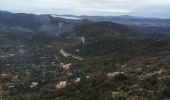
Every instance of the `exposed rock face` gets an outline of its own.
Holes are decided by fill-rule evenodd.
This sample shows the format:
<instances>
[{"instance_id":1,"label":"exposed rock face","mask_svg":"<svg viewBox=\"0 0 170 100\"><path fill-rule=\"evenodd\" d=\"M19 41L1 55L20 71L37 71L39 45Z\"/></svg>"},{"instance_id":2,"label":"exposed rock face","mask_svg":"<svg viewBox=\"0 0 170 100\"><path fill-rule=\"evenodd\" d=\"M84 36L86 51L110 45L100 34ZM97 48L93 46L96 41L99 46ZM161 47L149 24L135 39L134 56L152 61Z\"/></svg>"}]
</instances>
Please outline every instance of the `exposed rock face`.
<instances>
[{"instance_id":1,"label":"exposed rock face","mask_svg":"<svg viewBox=\"0 0 170 100\"><path fill-rule=\"evenodd\" d=\"M72 55L68 53L62 49L60 49L60 53L65 57L66 57L66 58L71 56Z\"/></svg>"},{"instance_id":2,"label":"exposed rock face","mask_svg":"<svg viewBox=\"0 0 170 100\"><path fill-rule=\"evenodd\" d=\"M85 59L81 57L73 54L71 54L67 52L62 49L60 49L60 52L64 57L69 58L67 57L72 57L78 60L83 61Z\"/></svg>"}]
</instances>

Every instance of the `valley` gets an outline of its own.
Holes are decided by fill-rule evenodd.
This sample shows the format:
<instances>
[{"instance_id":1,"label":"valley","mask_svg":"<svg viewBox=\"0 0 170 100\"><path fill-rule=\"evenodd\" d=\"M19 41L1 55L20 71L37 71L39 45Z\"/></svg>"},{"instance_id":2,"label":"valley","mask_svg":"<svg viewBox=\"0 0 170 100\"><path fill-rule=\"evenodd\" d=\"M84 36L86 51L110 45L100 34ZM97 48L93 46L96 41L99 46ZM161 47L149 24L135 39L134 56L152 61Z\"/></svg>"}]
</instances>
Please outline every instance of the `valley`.
<instances>
[{"instance_id":1,"label":"valley","mask_svg":"<svg viewBox=\"0 0 170 100\"><path fill-rule=\"evenodd\" d=\"M18 20L20 24L13 24L9 25L9 22L1 22L0 32L0 98L3 100L75 100L168 100L170 97L170 55L170 38L160 33L154 36L148 33L147 34L133 29L128 26L108 21L99 21L95 22L87 20L70 20L61 18L57 19L50 17L52 21L39 25L41 21L36 23L33 28L31 21L28 25L25 21ZM24 27L32 31L18 30L14 30L10 28L15 26L16 27ZM49 26L55 29L50 29L47 31L38 30L44 26ZM26 17L20 17L24 19Z\"/></svg>"}]
</instances>

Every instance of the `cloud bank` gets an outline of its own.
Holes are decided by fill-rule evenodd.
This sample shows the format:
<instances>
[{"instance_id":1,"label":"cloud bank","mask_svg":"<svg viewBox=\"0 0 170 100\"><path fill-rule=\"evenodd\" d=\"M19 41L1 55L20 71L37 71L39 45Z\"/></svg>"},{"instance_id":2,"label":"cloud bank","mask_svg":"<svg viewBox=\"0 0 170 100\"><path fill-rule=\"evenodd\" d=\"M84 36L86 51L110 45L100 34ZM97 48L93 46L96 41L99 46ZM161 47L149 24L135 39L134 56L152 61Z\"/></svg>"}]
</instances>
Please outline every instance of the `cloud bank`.
<instances>
[{"instance_id":1,"label":"cloud bank","mask_svg":"<svg viewBox=\"0 0 170 100\"><path fill-rule=\"evenodd\" d=\"M168 13L170 9L170 0L124 0L0 0L0 10L2 10L14 12L35 13L38 14L52 14L65 15L63 14L72 15L98 15L102 16L113 15L132 15L136 16L153 17L170 18L170 14Z\"/></svg>"}]
</instances>

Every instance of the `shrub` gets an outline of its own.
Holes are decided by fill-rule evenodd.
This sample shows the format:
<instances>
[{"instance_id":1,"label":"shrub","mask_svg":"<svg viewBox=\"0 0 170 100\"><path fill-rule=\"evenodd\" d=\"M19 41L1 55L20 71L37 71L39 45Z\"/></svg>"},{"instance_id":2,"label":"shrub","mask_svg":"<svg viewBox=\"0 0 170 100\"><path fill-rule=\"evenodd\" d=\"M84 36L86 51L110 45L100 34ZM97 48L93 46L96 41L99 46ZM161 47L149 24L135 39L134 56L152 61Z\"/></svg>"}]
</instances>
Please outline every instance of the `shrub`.
<instances>
[{"instance_id":1,"label":"shrub","mask_svg":"<svg viewBox=\"0 0 170 100\"><path fill-rule=\"evenodd\" d=\"M170 87L163 87L161 91L161 95L164 97L170 97Z\"/></svg>"}]
</instances>

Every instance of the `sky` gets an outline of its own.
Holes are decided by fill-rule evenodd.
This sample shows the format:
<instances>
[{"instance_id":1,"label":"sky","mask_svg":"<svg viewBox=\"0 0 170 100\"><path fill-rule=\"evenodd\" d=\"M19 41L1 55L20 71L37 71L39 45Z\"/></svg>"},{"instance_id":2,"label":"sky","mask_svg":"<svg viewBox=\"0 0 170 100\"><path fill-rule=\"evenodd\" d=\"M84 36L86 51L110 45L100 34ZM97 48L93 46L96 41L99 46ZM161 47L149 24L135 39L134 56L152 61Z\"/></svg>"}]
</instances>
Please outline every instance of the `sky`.
<instances>
[{"instance_id":1,"label":"sky","mask_svg":"<svg viewBox=\"0 0 170 100\"><path fill-rule=\"evenodd\" d=\"M166 18L170 18L170 11L169 13L170 7L170 0L0 0L0 10L13 12L22 13L27 13L44 14L48 14L67 15L81 15L100 16L106 16L129 15L136 16L149 17Z\"/></svg>"}]
</instances>

